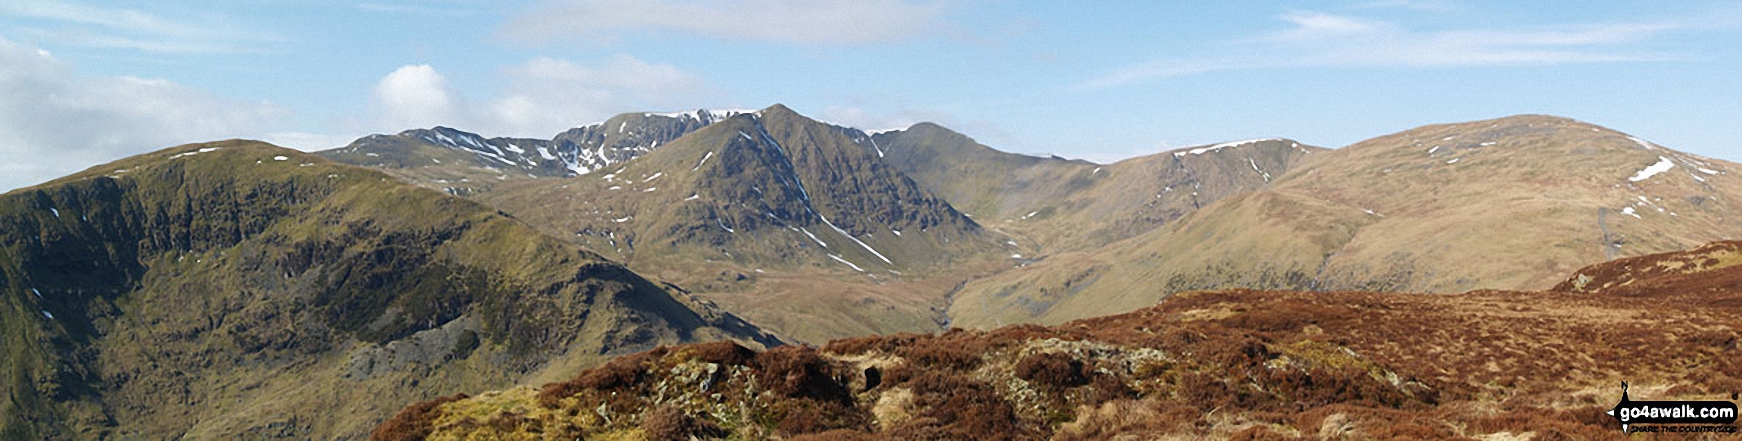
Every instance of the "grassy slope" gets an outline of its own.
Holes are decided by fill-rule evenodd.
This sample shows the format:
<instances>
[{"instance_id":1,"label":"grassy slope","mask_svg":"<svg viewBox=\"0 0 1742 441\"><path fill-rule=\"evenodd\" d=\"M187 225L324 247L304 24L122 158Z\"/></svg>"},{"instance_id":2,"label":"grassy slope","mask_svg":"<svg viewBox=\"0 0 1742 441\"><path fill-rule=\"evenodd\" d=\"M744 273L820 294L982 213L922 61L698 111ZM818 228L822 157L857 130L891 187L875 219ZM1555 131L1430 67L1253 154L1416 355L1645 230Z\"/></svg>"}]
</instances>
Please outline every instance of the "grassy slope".
<instances>
[{"instance_id":1,"label":"grassy slope","mask_svg":"<svg viewBox=\"0 0 1742 441\"><path fill-rule=\"evenodd\" d=\"M1268 190L1219 202L1172 225L1098 250L1062 256L968 284L957 298L950 315L959 323L979 327L1030 320L1051 323L1142 307L1176 291L1222 287L1297 289L1352 289L1451 292L1488 288L1545 289L1573 269L1608 258L1677 249L1730 237L1739 225L1732 201L1742 198L1742 182L1730 176L1736 165L1640 144L1617 132L1561 118L1524 116L1493 120L1423 127L1323 153L1278 179ZM1677 167L1637 183L1628 179L1663 158L1670 158ZM1621 212L1630 207L1638 217Z\"/></svg>"},{"instance_id":2,"label":"grassy slope","mask_svg":"<svg viewBox=\"0 0 1742 441\"><path fill-rule=\"evenodd\" d=\"M1323 149L1285 140L1265 140L1218 149L1216 154L1192 154L1188 148L1101 165L1084 161L1035 157L998 151L934 124L919 124L907 130L878 134L860 145L884 151L886 160L991 229L1014 236L1019 245L1011 251L1025 255L1028 260L1057 253L1092 249L1154 229L1222 198L1267 187L1269 182Z\"/></svg>"},{"instance_id":3,"label":"grassy slope","mask_svg":"<svg viewBox=\"0 0 1742 441\"><path fill-rule=\"evenodd\" d=\"M1733 356L1742 326L1742 267L1714 262L1690 271L1689 263L1734 260L1737 242L1687 252L1597 266L1578 271L1595 281L1635 280L1624 286L1576 292L1479 291L1450 295L1350 292L1215 291L1186 293L1132 313L1081 320L1047 328L1031 325L933 335L899 335L838 340L819 349L795 347L756 353L717 344L667 348L622 358L541 389L521 388L410 407L374 432L379 441L423 434L430 439L503 438L541 433L615 440L717 434L745 439L823 433L818 439L1002 439L1347 438L1360 439L1627 439L1619 424L1603 413L1621 397L1620 381L1630 381L1633 400L1728 399L1742 388L1742 360Z\"/></svg>"},{"instance_id":4,"label":"grassy slope","mask_svg":"<svg viewBox=\"0 0 1742 441\"><path fill-rule=\"evenodd\" d=\"M483 389L539 379L541 369L572 370L613 353L657 344L731 337L766 343L774 341L747 324L569 244L549 238L475 203L400 183L383 174L256 142L227 141L178 147L130 158L0 197L0 283L6 358L0 433L23 438L162 437L346 437L361 434L405 400L425 399L437 391Z\"/></svg>"}]
</instances>

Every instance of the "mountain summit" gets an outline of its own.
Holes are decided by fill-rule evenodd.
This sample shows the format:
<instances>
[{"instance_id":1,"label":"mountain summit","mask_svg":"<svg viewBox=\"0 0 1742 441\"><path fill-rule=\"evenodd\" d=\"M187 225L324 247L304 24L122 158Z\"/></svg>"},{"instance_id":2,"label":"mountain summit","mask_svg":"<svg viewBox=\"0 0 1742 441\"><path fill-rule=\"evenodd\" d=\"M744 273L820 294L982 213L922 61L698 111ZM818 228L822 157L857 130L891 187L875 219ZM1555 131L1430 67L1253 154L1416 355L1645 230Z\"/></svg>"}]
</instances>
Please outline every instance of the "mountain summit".
<instances>
[{"instance_id":1,"label":"mountain summit","mask_svg":"<svg viewBox=\"0 0 1742 441\"><path fill-rule=\"evenodd\" d=\"M485 191L510 180L583 175L633 159L691 132L745 111L732 110L718 111L700 109L696 111L668 113L624 113L604 121L567 130L548 140L516 138L490 138L446 127L407 130L394 135L373 135L356 140L349 146L317 153L339 162L382 169L411 182L461 195Z\"/></svg>"}]
</instances>

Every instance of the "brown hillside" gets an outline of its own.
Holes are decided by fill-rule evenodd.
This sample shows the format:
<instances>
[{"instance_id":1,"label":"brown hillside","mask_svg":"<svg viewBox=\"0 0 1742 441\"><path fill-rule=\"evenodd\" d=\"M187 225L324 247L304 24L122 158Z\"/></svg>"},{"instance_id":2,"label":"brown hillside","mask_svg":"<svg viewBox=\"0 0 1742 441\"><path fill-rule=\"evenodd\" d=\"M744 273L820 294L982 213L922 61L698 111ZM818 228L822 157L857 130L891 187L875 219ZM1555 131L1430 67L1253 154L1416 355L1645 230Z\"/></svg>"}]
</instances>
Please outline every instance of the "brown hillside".
<instances>
[{"instance_id":1,"label":"brown hillside","mask_svg":"<svg viewBox=\"0 0 1742 441\"><path fill-rule=\"evenodd\" d=\"M1612 130L1565 118L1527 115L1490 120L1424 126L1314 155L1260 191L1227 197L1155 230L1093 250L1049 256L1046 260L969 283L956 296L949 314L957 325L981 327L1023 322L1053 323L1132 310L1175 292L1227 288L1455 293L1481 289L1546 290L1579 268L1617 258L1677 250L1729 238L1742 229L1742 187L1737 164L1674 151Z\"/></svg>"},{"instance_id":2,"label":"brown hillside","mask_svg":"<svg viewBox=\"0 0 1742 441\"><path fill-rule=\"evenodd\" d=\"M1742 286L1726 267L1636 283L1626 293L1478 291L1454 295L1347 292L1314 293L1236 290L1180 294L1144 310L1050 326L1020 325L989 331L953 331L939 335L905 334L837 340L821 348L789 347L759 353L725 343L670 347L624 357L563 382L414 405L377 429L375 439L467 438L574 438L640 439L654 433L704 437L815 439L1144 439L1168 438L1547 439L1622 439L1620 427L1603 412L1620 399L1620 381L1631 382L1633 399L1731 399L1742 390L1742 358L1735 357L1742 328ZM1721 246L1656 257L1659 262L1704 255ZM1601 265L1579 273L1626 277Z\"/></svg>"}]
</instances>

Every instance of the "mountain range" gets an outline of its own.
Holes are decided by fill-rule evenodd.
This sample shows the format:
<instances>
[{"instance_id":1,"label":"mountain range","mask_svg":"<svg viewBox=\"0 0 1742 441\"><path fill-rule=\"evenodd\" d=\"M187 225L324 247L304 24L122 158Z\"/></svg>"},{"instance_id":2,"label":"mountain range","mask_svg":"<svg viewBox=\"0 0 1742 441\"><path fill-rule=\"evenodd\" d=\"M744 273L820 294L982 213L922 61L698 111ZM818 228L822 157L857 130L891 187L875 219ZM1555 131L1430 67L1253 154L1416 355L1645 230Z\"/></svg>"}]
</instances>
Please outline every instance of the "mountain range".
<instances>
[{"instance_id":1,"label":"mountain range","mask_svg":"<svg viewBox=\"0 0 1742 441\"><path fill-rule=\"evenodd\" d=\"M871 132L812 119L778 104L758 110L627 113L542 139L489 137L442 126L364 137L342 148L308 154L250 141L191 144L129 158L0 196L1 349L6 351L0 438L354 438L385 427L478 429L458 421L377 425L403 405L463 391L506 390L481 410L520 406L536 394L541 409L575 409L563 400L648 386L635 366L590 371L596 380L563 381L616 356L671 345L727 339L735 343L691 347L717 368L808 371L772 393L808 401L761 415L764 435L801 433L780 427L790 414L821 418L798 426L921 436L948 432L953 416L896 404L906 414L945 422L896 430L860 402L874 386L813 382L805 376L850 367L865 382L864 361L940 357L954 375L1003 375L1016 370L967 373L986 362L1010 370L1035 351L1031 337L1000 341L1000 332L1120 346L1117 351L1071 346L1072 360L1034 361L1048 366L1153 351L1190 354L1197 343L1146 343L1113 336L1113 326L1192 329L1207 336L1234 327L1261 341L1263 361L1317 373L1325 351L1358 351L1371 372L1429 373L1396 348L1362 345L1403 334L1403 323L1370 330L1345 325L1330 346L1297 348L1295 338L1325 338L1295 321L1329 329L1316 318L1289 318L1287 330L1211 308L1215 329L1195 318L1203 302L1336 313L1363 302L1466 313L1486 301L1537 309L1585 291L1623 292L1640 269L1605 270L1605 263L1728 239L1742 226L1731 201L1742 196L1734 163L1678 152L1617 131L1565 118L1535 115L1420 127L1331 150L1275 137L1188 147L1107 164L999 151L934 123ZM1072 391L1044 404L983 395L962 399L1012 402L1017 426L977 429L1019 437L1070 432L1053 424L1110 402ZM1479 404L1497 390L1456 386L1475 377L1459 372L1427 386ZM617 362L700 367L688 351L667 348ZM1155 379L1077 372L1057 391L1116 380L1135 390ZM943 385L980 388L949 377L901 386L921 399ZM628 419L577 428L582 433L648 430ZM919 340L991 350L972 362ZM1419 391L1391 381L1385 400L1420 400ZM440 406L471 406L478 399L443 399L418 408L428 417ZM1197 373L1230 363L1173 357ZM561 397L514 385L564 384ZM1272 430L1306 433L1306 426L1268 422ZM839 349L856 337L879 350ZM832 342L822 350L766 347ZM703 425L686 406L679 425ZM1469 324L1450 312L1423 318ZM1619 308L1619 300L1592 300L1594 308ZM550 416L524 406L528 422ZM707 424L739 424L716 413ZM463 414L475 423L503 416Z\"/></svg>"}]
</instances>

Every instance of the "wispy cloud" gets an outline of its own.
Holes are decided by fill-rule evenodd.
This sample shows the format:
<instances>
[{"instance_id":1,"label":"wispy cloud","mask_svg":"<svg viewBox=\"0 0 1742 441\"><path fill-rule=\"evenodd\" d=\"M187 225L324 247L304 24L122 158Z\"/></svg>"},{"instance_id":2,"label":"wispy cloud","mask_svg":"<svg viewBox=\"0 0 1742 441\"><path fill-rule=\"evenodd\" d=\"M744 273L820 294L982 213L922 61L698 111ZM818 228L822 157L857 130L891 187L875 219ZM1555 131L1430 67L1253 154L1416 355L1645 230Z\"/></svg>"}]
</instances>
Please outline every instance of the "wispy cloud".
<instances>
[{"instance_id":1,"label":"wispy cloud","mask_svg":"<svg viewBox=\"0 0 1742 441\"><path fill-rule=\"evenodd\" d=\"M643 31L685 33L726 40L761 41L804 45L879 42L899 40L934 31L945 9L944 3L903 0L730 0L708 1L684 0L554 0L507 23L500 32L509 39L527 42L545 42L568 39L614 40L623 33Z\"/></svg>"},{"instance_id":2,"label":"wispy cloud","mask_svg":"<svg viewBox=\"0 0 1742 441\"><path fill-rule=\"evenodd\" d=\"M1102 89L1140 81L1232 70L1309 67L1401 67L1436 68L1487 66L1512 66L1685 60L1688 56L1665 51L1634 49L1630 47L1666 32L1688 29L1690 25L1666 22L1562 25L1517 29L1462 29L1422 31L1391 22L1300 10L1279 16L1290 27L1230 42L1223 47L1227 52L1198 57L1152 60L1120 68L1076 85L1079 90Z\"/></svg>"},{"instance_id":3,"label":"wispy cloud","mask_svg":"<svg viewBox=\"0 0 1742 441\"><path fill-rule=\"evenodd\" d=\"M0 17L30 20L35 23L16 27L15 31L71 46L133 50L157 53L215 53L256 51L256 44L283 40L262 30L244 28L215 15L195 13L174 18L130 8L107 8L56 0L9 0L0 4Z\"/></svg>"},{"instance_id":4,"label":"wispy cloud","mask_svg":"<svg viewBox=\"0 0 1742 441\"><path fill-rule=\"evenodd\" d=\"M132 77L83 76L48 52L0 38L0 140L0 157L7 158L0 166L0 191L44 181L104 162L181 143L247 136L262 133L288 119L291 111L268 103L233 100L164 80Z\"/></svg>"},{"instance_id":5,"label":"wispy cloud","mask_svg":"<svg viewBox=\"0 0 1742 441\"><path fill-rule=\"evenodd\" d=\"M1380 8L1392 8L1407 9L1425 11L1446 11L1458 9L1459 5L1455 2L1451 0L1377 0L1358 5L1363 8L1375 9Z\"/></svg>"},{"instance_id":6,"label":"wispy cloud","mask_svg":"<svg viewBox=\"0 0 1742 441\"><path fill-rule=\"evenodd\" d=\"M354 6L359 10L382 13L451 16L464 16L473 15L479 12L477 9L456 5L439 6L420 3L381 2L363 2Z\"/></svg>"}]
</instances>

